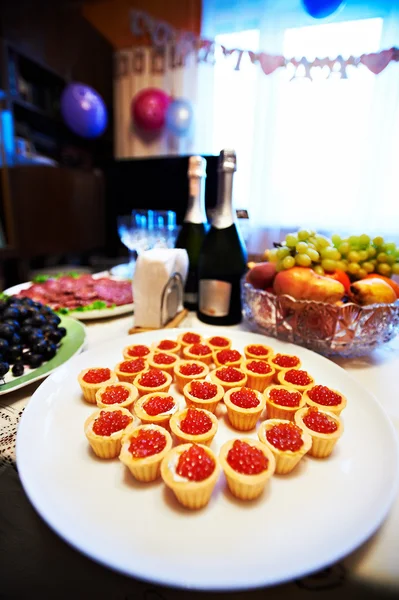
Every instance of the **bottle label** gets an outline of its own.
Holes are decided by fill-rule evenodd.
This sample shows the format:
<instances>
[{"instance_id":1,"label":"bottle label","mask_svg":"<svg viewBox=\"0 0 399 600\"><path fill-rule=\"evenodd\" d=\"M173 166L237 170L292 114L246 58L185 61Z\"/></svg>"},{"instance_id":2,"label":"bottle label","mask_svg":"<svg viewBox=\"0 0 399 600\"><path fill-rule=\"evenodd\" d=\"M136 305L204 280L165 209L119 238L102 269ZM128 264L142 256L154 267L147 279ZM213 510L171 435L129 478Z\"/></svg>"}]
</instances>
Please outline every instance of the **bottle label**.
<instances>
[{"instance_id":1,"label":"bottle label","mask_svg":"<svg viewBox=\"0 0 399 600\"><path fill-rule=\"evenodd\" d=\"M229 314L230 302L232 288L232 284L224 281L214 280L200 280L199 285L199 311L206 315L213 317L224 317Z\"/></svg>"}]
</instances>

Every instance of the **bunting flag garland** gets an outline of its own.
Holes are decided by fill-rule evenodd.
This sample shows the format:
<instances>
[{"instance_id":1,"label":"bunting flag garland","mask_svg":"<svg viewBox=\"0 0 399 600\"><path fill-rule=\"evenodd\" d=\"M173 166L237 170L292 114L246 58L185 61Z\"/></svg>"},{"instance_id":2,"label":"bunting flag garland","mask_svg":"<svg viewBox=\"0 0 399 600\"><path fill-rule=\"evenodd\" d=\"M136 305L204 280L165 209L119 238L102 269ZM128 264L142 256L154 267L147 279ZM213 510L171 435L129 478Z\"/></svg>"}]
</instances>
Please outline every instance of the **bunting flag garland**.
<instances>
[{"instance_id":1,"label":"bunting flag garland","mask_svg":"<svg viewBox=\"0 0 399 600\"><path fill-rule=\"evenodd\" d=\"M399 48L394 47L377 53L364 54L359 57L351 56L345 60L340 54L335 59L327 58L319 58L309 61L304 57L299 59L293 58L286 58L280 55L273 55L263 52L254 52L243 49L234 48L230 49L213 41L200 38L191 33L174 29L171 25L163 21L154 20L151 16L142 11L132 10L130 14L130 25L132 35L136 37L149 36L152 45L156 51L168 49L171 53L171 64L176 67L184 65L188 56L194 54L198 62L214 65L219 55L231 60L235 70L240 70L242 60L244 56L248 56L252 64L258 64L265 75L271 75L277 70L283 68L290 68L294 72L290 80L300 77L313 80L312 69L316 67L329 69L327 79L333 74L338 76L342 79L348 79L347 67L363 65L371 72L376 75L380 74L391 62L399 62Z\"/></svg>"}]
</instances>

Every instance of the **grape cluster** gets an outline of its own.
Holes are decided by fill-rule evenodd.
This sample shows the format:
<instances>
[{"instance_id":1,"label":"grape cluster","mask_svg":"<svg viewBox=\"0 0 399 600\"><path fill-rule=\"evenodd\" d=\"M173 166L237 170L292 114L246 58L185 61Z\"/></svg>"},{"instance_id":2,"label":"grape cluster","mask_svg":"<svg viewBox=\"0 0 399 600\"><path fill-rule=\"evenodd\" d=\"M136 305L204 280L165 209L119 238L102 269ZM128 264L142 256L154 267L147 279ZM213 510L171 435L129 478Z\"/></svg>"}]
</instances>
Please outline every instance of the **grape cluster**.
<instances>
[{"instance_id":1,"label":"grape cluster","mask_svg":"<svg viewBox=\"0 0 399 600\"><path fill-rule=\"evenodd\" d=\"M266 256L269 261L276 263L276 270L279 271L291 268L295 266L310 267L319 275L340 270L346 272L353 279L362 279L372 272L389 277L393 274L399 274L399 250L393 242L386 243L382 237L376 237L372 240L368 235L352 236L345 239L336 234L332 235L331 239L312 231L301 230L296 233L289 233L281 244L275 244L275 248L266 251Z\"/></svg>"},{"instance_id":2,"label":"grape cluster","mask_svg":"<svg viewBox=\"0 0 399 600\"><path fill-rule=\"evenodd\" d=\"M60 319L50 308L28 298L9 297L4 299L0 299L0 378L4 377L9 371L12 364L11 372L14 377L23 375L26 367L35 368L54 357L61 339L66 335L65 327L59 327Z\"/></svg>"}]
</instances>

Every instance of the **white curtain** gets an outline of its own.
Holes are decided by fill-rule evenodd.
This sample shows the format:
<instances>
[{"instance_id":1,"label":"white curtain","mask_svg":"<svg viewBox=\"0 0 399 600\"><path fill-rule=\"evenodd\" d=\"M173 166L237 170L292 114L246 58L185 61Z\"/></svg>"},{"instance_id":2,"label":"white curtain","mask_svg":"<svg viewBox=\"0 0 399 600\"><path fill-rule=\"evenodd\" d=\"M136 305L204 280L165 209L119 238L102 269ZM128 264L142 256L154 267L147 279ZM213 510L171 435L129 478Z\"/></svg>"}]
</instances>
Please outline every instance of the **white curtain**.
<instances>
[{"instance_id":1,"label":"white curtain","mask_svg":"<svg viewBox=\"0 0 399 600\"><path fill-rule=\"evenodd\" d=\"M206 140L210 138L212 127L212 119L201 119L199 113L212 115L212 89L213 83L212 66L197 62L197 57L192 54L183 59L174 56L174 49L171 45L161 54L153 48L145 47L137 47L120 51L115 54L114 97L114 125L115 137L114 141L115 155L116 159L140 157L200 153L206 153L207 145ZM131 113L132 100L139 91L149 87L159 88L177 98L183 98L191 102L194 112L194 122L189 135L182 137L170 135L165 129L158 134L146 134L135 129Z\"/></svg>"},{"instance_id":2,"label":"white curtain","mask_svg":"<svg viewBox=\"0 0 399 600\"><path fill-rule=\"evenodd\" d=\"M248 59L242 60L241 71L235 71L227 59L221 59L215 67L214 124L211 143L213 152L218 152L221 146L231 145L237 148L238 166L235 190L236 208L247 208L253 224L276 229L305 226L327 231L382 234L395 238L399 230L399 63L391 63L380 75L374 75L364 66L348 67L346 80L335 75L326 80L324 73L313 73L314 81L303 78L290 81L292 74L282 68L268 76ZM339 13L323 20L311 18L304 10L300 0L203 0L203 36L215 38L227 47L239 47L292 57L323 58L341 55L345 58L386 49L399 44L399 2L395 0L349 0Z\"/></svg>"}]
</instances>

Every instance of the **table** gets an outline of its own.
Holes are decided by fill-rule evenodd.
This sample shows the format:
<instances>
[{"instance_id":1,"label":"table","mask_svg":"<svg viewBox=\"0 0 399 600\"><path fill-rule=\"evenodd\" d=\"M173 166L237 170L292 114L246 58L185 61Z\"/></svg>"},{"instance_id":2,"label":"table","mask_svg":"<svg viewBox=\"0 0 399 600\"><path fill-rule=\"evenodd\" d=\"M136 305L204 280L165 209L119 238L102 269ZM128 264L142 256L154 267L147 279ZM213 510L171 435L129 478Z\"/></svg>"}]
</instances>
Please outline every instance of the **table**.
<instances>
[{"instance_id":1,"label":"table","mask_svg":"<svg viewBox=\"0 0 399 600\"><path fill-rule=\"evenodd\" d=\"M9 464L0 464L0 599L33 597L50 598L85 598L89 597L125 600L140 598L144 600L215 599L237 600L245 595L248 600L259 600L267 596L268 600L291 599L305 600L318 598L333 599L349 596L354 599L383 598L399 598L399 494L385 522L369 541L339 563L319 573L288 584L275 587L242 593L216 594L184 591L155 586L119 575L97 564L75 551L50 530L35 512L21 487L15 467L10 459ZM396 390L399 370L399 337L367 357L352 359L335 359L335 361L377 397L390 417L399 435L399 402ZM92 322L87 325L87 348L93 348L111 338L125 336L132 325L132 316ZM36 383L0 398L0 412L14 419L21 412L40 383ZM195 329L202 325L192 312L180 326ZM230 327L234 330L246 330L246 324Z\"/></svg>"}]
</instances>

